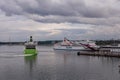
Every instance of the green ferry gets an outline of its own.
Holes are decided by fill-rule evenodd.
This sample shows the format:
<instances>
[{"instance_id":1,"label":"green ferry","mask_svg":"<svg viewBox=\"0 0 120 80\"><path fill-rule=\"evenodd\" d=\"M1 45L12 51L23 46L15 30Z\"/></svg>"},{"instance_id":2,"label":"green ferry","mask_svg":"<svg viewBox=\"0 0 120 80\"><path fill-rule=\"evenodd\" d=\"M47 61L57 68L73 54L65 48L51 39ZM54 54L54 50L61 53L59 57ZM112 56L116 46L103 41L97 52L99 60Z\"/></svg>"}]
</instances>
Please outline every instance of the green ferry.
<instances>
[{"instance_id":1,"label":"green ferry","mask_svg":"<svg viewBox=\"0 0 120 80\"><path fill-rule=\"evenodd\" d=\"M24 53L27 54L31 54L36 55L37 53L35 41L34 43L31 35L30 37L30 42L29 40L26 44L25 42L25 48Z\"/></svg>"}]
</instances>

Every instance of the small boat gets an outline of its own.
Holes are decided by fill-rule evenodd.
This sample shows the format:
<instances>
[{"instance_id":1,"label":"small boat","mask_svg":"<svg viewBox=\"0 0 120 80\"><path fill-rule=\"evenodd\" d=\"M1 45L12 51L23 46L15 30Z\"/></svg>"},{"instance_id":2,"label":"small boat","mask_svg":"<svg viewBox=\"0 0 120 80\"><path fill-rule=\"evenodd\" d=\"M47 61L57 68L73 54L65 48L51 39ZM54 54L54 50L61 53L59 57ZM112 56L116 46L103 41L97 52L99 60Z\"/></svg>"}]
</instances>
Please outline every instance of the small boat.
<instances>
[{"instance_id":1,"label":"small boat","mask_svg":"<svg viewBox=\"0 0 120 80\"><path fill-rule=\"evenodd\" d=\"M99 50L100 47L95 44L95 42L91 41L84 41L80 42L76 41L71 41L66 38L63 38L65 39L61 42L55 44L53 49L56 50L70 50L74 51L72 50L77 51L94 51Z\"/></svg>"},{"instance_id":2,"label":"small boat","mask_svg":"<svg viewBox=\"0 0 120 80\"><path fill-rule=\"evenodd\" d=\"M35 41L34 43L31 35L30 37L30 41L26 42L25 44L25 48L24 53L27 54L31 54L36 55L37 53Z\"/></svg>"}]
</instances>

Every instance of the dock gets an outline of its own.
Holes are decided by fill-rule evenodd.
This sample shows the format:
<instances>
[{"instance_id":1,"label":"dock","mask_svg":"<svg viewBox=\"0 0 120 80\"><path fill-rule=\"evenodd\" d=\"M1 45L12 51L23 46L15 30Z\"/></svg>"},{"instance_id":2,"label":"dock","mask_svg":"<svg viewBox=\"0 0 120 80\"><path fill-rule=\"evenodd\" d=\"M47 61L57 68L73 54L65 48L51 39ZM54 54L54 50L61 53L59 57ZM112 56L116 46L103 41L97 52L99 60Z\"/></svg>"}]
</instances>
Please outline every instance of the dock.
<instances>
[{"instance_id":1,"label":"dock","mask_svg":"<svg viewBox=\"0 0 120 80\"><path fill-rule=\"evenodd\" d=\"M81 52L77 52L77 55L85 55L94 56L98 56L111 57L119 57L120 59L120 47L100 47L102 48L98 51L91 51Z\"/></svg>"}]
</instances>

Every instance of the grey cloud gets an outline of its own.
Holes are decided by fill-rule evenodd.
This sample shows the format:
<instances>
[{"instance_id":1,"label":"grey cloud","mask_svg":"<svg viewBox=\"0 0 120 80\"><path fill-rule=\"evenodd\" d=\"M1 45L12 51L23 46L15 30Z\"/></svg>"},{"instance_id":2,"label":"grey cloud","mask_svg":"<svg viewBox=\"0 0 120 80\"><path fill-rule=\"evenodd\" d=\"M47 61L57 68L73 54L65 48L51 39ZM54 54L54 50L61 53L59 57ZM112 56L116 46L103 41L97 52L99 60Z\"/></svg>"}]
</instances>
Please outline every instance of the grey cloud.
<instances>
[{"instance_id":1,"label":"grey cloud","mask_svg":"<svg viewBox=\"0 0 120 80\"><path fill-rule=\"evenodd\" d=\"M9 1L5 0L0 0L0 9L5 12L7 16L10 16L14 14L18 15L22 14L22 10L20 6L16 5L16 2L13 0L7 0Z\"/></svg>"},{"instance_id":2,"label":"grey cloud","mask_svg":"<svg viewBox=\"0 0 120 80\"><path fill-rule=\"evenodd\" d=\"M120 15L120 9L118 8L120 3L120 1L116 0L112 2L114 4L108 3L108 0L105 2L101 4L97 5L93 4L91 7L89 0L85 2L84 0L0 0L0 9L5 12L7 16L18 15L22 15L27 17L28 18L32 19L32 20L44 23L66 23L64 22L73 23L87 24L100 25L112 25L112 26L119 23L120 20L116 17L119 17ZM96 3L100 3L100 1L96 1ZM114 18L114 20L110 20L113 18ZM33 16L36 15L37 15L37 17ZM50 17L51 16L53 17Z\"/></svg>"},{"instance_id":3,"label":"grey cloud","mask_svg":"<svg viewBox=\"0 0 120 80\"><path fill-rule=\"evenodd\" d=\"M62 33L66 32L64 33L75 34L83 34L87 32L89 30L85 29L58 29L62 31Z\"/></svg>"},{"instance_id":4,"label":"grey cloud","mask_svg":"<svg viewBox=\"0 0 120 80\"><path fill-rule=\"evenodd\" d=\"M34 0L34 4L33 2L32 4L33 0L28 1L30 0L28 0L23 2L24 1L19 0L15 2L17 3L16 4L20 6L23 10L25 12L29 14L35 14L44 16L53 15L59 15L66 16L70 16L78 14L81 14L76 11L77 9L82 10L82 7L84 6L83 3L84 5L83 1L78 1L80 2L65 0L66 1L61 0L61 2L57 3L56 3L51 0Z\"/></svg>"},{"instance_id":5,"label":"grey cloud","mask_svg":"<svg viewBox=\"0 0 120 80\"><path fill-rule=\"evenodd\" d=\"M79 15L81 14L85 16L92 17L96 15L96 17L100 15L101 17L102 15L100 14L104 14L101 12L100 11L104 9L102 8L103 9L99 8L86 6L84 1L82 0L62 0L58 3L56 3L51 0L23 0L25 1L21 0L1 0L2 3L0 4L2 9L3 10L11 13L12 11L14 14L14 9L17 13L21 13L18 10L21 8L23 11L24 12L32 14L45 15L59 15L66 16L71 15L69 16L75 15ZM91 14L93 16L90 16ZM99 14L98 12L99 11ZM90 12L90 15L89 14Z\"/></svg>"}]
</instances>

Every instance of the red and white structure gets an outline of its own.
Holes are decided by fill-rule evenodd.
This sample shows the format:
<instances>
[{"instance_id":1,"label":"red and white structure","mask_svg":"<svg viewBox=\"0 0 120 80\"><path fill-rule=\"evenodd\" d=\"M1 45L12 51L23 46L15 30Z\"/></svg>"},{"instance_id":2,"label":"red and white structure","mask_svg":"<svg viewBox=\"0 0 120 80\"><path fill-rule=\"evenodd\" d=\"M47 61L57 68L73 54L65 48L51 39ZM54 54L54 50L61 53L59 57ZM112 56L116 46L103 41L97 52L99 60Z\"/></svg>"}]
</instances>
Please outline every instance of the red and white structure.
<instances>
[{"instance_id":1,"label":"red and white structure","mask_svg":"<svg viewBox=\"0 0 120 80\"><path fill-rule=\"evenodd\" d=\"M62 42L58 43L57 42L54 46L54 50L69 50L82 51L89 51L87 50L91 51L89 50L94 51L99 50L99 46L96 45L95 42L91 41L84 41L80 42L74 41L76 42L71 41L66 38L64 38L64 40Z\"/></svg>"}]
</instances>

